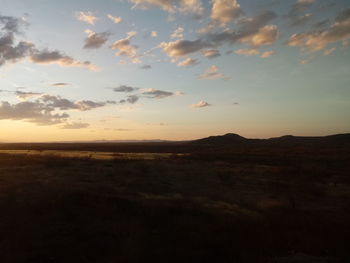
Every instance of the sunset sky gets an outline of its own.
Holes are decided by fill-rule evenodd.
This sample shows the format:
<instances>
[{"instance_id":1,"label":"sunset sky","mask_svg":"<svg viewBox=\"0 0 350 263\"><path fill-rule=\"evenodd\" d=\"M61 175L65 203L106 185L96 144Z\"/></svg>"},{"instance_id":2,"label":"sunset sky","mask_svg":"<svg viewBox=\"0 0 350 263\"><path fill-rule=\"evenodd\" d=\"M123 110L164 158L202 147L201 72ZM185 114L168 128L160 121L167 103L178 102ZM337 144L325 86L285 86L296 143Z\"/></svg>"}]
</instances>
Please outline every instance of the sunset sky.
<instances>
[{"instance_id":1,"label":"sunset sky","mask_svg":"<svg viewBox=\"0 0 350 263\"><path fill-rule=\"evenodd\" d=\"M288 134L299 135L324 135L350 132L350 4L348 0L174 0L0 0L0 142L27 141L53 141L151 139L185 140L233 132L246 137L266 138Z\"/></svg>"}]
</instances>

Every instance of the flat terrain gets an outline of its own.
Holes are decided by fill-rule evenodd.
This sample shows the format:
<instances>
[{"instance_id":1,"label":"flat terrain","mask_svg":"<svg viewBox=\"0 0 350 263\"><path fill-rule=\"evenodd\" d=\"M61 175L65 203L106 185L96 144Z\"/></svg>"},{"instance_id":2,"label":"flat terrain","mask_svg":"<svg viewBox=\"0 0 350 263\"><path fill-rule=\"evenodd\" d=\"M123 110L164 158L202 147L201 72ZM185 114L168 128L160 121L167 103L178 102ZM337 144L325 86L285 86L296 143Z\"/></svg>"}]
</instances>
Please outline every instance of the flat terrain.
<instances>
[{"instance_id":1,"label":"flat terrain","mask_svg":"<svg viewBox=\"0 0 350 263\"><path fill-rule=\"evenodd\" d=\"M61 144L1 145L0 162L0 258L3 263L18 262L65 262L258 262L346 262L349 257L350 217L350 150L348 146L325 147L308 145L276 146L248 146L226 147L190 145L183 144L148 144L98 145L92 153L95 144ZM108 153L109 158L98 158L99 153ZM73 155L72 152L85 152L85 155Z\"/></svg>"}]
</instances>

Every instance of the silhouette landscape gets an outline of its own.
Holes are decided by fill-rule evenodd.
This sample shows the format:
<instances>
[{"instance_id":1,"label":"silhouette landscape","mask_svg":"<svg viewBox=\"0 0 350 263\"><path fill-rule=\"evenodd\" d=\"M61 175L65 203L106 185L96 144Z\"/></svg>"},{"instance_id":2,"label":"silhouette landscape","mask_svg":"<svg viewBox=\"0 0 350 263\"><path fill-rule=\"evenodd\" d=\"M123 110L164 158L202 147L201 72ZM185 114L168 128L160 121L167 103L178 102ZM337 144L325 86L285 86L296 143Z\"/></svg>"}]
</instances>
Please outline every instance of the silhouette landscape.
<instances>
[{"instance_id":1,"label":"silhouette landscape","mask_svg":"<svg viewBox=\"0 0 350 263\"><path fill-rule=\"evenodd\" d=\"M350 235L350 146L350 133L320 137L305 137L285 136L268 139L247 139L236 134L227 134L190 141L179 142L67 143L12 143L0 144L1 193L0 206L3 215L0 224L2 261L7 262L145 262L164 260L170 262L206 262L345 262L348 257L348 239Z\"/></svg>"},{"instance_id":2,"label":"silhouette landscape","mask_svg":"<svg viewBox=\"0 0 350 263\"><path fill-rule=\"evenodd\" d=\"M350 4L349 0L47 0L0 0L0 263L278 263L350 263Z\"/></svg>"}]
</instances>

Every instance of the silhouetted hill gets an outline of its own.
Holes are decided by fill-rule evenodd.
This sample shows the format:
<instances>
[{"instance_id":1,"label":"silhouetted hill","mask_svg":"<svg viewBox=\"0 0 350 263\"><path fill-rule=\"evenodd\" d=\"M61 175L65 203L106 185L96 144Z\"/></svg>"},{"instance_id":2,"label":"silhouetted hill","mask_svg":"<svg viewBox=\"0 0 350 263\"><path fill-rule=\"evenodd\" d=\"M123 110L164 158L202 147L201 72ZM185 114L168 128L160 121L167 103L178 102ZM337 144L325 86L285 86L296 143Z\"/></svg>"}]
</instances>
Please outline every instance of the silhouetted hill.
<instances>
[{"instance_id":1,"label":"silhouetted hill","mask_svg":"<svg viewBox=\"0 0 350 263\"><path fill-rule=\"evenodd\" d=\"M215 145L240 144L245 143L250 139L247 139L237 134L231 133L226 134L221 136L212 136L196 140L195 140L191 142L192 144L205 145Z\"/></svg>"},{"instance_id":2,"label":"silhouetted hill","mask_svg":"<svg viewBox=\"0 0 350 263\"><path fill-rule=\"evenodd\" d=\"M316 145L350 145L350 133L346 134L340 134L325 136L298 136L288 135L266 139L251 139L243 137L237 134L229 133L221 136L212 136L201 139L195 140L191 142L192 145L211 146L228 146L253 145L260 146L258 145L267 146L269 145L274 146L286 146L309 145L311 144Z\"/></svg>"}]
</instances>

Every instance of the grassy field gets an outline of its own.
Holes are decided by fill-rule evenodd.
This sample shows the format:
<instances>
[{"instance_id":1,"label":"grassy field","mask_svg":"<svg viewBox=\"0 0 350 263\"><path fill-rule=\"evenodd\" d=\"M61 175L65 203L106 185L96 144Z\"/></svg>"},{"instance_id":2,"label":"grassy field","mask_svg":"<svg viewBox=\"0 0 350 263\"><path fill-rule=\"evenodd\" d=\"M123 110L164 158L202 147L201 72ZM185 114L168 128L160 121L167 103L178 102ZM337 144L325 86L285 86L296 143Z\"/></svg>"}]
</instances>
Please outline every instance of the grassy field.
<instances>
[{"instance_id":1,"label":"grassy field","mask_svg":"<svg viewBox=\"0 0 350 263\"><path fill-rule=\"evenodd\" d=\"M191 148L180 150L188 155L170 155L165 158L153 158L145 160L143 155L119 155L115 158L102 159L91 156L81 156L38 154L0 153L0 262L65 262L217 262L345 262L349 258L350 218L350 162L348 149L277 148L241 148L216 151Z\"/></svg>"}]
</instances>

